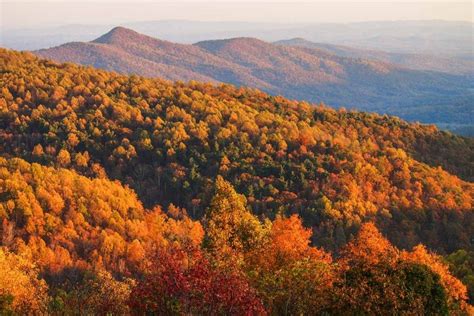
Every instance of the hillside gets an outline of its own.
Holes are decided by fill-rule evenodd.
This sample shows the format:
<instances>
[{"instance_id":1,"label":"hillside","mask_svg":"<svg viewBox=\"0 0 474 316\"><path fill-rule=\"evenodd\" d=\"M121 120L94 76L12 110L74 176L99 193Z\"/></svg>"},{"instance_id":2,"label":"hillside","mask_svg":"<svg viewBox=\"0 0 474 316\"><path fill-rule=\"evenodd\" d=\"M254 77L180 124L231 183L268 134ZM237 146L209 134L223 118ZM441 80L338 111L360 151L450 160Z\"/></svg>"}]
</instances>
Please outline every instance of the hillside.
<instances>
[{"instance_id":1,"label":"hillside","mask_svg":"<svg viewBox=\"0 0 474 316\"><path fill-rule=\"evenodd\" d=\"M333 262L329 253L309 245L310 230L304 229L298 217L278 218L264 225L245 209L245 198L235 192L231 185L220 177L216 179L214 194L205 222L206 235L201 224L190 220L183 211L171 205L167 211L179 219L170 218L158 207L146 211L131 190L107 179L91 179L79 175L74 171L43 166L16 158L8 159L0 158L0 218L2 222L0 256L0 311L12 314L111 314L130 315L146 313L168 314L185 311L190 315L220 312L259 315L290 310L294 312L324 311L333 314L356 310L440 311L467 315L473 309L467 303L467 287L452 275L440 257L419 246L410 251L400 251L384 238L372 223L363 224L357 236L343 249L343 255ZM347 293L357 292L357 305L347 298ZM366 291L373 292L369 299L362 299ZM370 282L370 287L360 286L360 282ZM354 276L358 282L345 281ZM249 243L248 236L258 237ZM238 257L245 264L236 264ZM367 276L368 271L376 277ZM383 293L378 289L383 284ZM275 283L278 293L275 297ZM293 297L295 291L301 294ZM300 283L302 276L306 282Z\"/></svg>"},{"instance_id":2,"label":"hillside","mask_svg":"<svg viewBox=\"0 0 474 316\"><path fill-rule=\"evenodd\" d=\"M254 87L275 95L282 95L289 98L305 100L316 103L323 102L337 107L342 106L383 113L387 113L428 123L439 123L424 120L435 113L434 107L441 106L448 111L454 112L452 105L471 96L471 82L466 75L450 74L438 72L414 70L377 60L344 57L319 49L276 45L252 38L236 38L232 39L200 42L193 45L178 44L155 39L118 26L93 42L79 43L71 43L48 49L36 51L37 55L62 62L73 62L128 74L136 74L151 77L159 77L172 80L196 80L210 82L224 82L242 86ZM470 115L459 118L450 117L440 123L472 124Z\"/></svg>"},{"instance_id":3,"label":"hillside","mask_svg":"<svg viewBox=\"0 0 474 316\"><path fill-rule=\"evenodd\" d=\"M246 69L206 52L195 46L173 43L152 38L122 27L117 27L92 42L82 43L71 43L62 45L58 47L36 51L37 55L64 62L68 61L129 74L135 74L172 80L199 80L207 82L220 81L221 76L226 76L230 80L240 83L255 81L255 85L262 86L266 84L250 76Z\"/></svg>"},{"instance_id":4,"label":"hillside","mask_svg":"<svg viewBox=\"0 0 474 316\"><path fill-rule=\"evenodd\" d=\"M3 51L2 78L3 92L2 133L3 143L1 152L44 163L62 163L61 148L67 151L65 163L86 174L94 175L102 172L131 186L147 206L172 204L187 208L196 219L202 215L209 199L208 183L218 174L223 174L247 197L255 213L273 218L277 213L299 213L314 229L316 241L328 247L334 247L350 236L354 227L365 218L378 218L399 246L409 247L421 241L438 249L452 250L470 245L469 233L472 229L472 185L436 167L440 166L467 180L472 180L474 144L472 139L457 137L430 126L411 125L398 119L356 112L337 111L268 95L260 92L226 85L217 87L207 84L173 84L160 80L125 76L38 60L29 55ZM446 212L460 217L448 226L432 219ZM342 230L340 242L329 238L336 230ZM397 229L402 222L412 222L412 229ZM419 224L420 211L425 219ZM452 237L444 240L448 230Z\"/></svg>"},{"instance_id":5,"label":"hillside","mask_svg":"<svg viewBox=\"0 0 474 316\"><path fill-rule=\"evenodd\" d=\"M50 168L35 163L30 164L20 158L8 159L0 158L0 188L2 196L0 203L0 218L10 220L10 225L3 223L2 236L7 237L2 240L2 245L14 250L21 250L22 241L27 242L32 251L31 255L35 261L40 262L40 266L47 274L54 275L60 271L59 267L69 267L92 268L93 265L100 265L112 272L129 275L143 269L140 261L144 251L149 251L159 243L166 243L168 238L187 240L193 243L193 238L200 239L203 232L199 224L188 220L176 223L176 231L172 231L173 219L169 219L158 206L153 210L145 210L134 192L118 183L104 178L91 179L79 175L72 170ZM157 227L152 226L152 222L161 223L163 230L158 234ZM110 254L112 246L114 253Z\"/></svg>"},{"instance_id":6,"label":"hillside","mask_svg":"<svg viewBox=\"0 0 474 316\"><path fill-rule=\"evenodd\" d=\"M432 252L445 253L472 248L474 187L472 180L474 140L439 131L434 127L408 123L392 117L329 108L272 96L253 89L193 82L186 84L119 74L71 64L60 64L28 54L0 49L0 286L1 312L24 314L209 314L342 314L375 312L469 314L467 287L454 277L440 257ZM450 257L451 261L463 262L462 251ZM457 271L463 279L470 280L470 271Z\"/></svg>"}]
</instances>

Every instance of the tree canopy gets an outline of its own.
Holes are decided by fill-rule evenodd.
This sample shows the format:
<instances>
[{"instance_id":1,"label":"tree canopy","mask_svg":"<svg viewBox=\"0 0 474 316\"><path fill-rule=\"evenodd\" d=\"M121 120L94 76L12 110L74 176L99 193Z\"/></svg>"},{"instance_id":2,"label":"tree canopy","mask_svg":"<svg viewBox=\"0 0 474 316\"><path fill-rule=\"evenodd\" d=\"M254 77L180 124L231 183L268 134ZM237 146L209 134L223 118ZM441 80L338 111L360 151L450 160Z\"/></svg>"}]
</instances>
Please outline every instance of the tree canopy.
<instances>
[{"instance_id":1,"label":"tree canopy","mask_svg":"<svg viewBox=\"0 0 474 316\"><path fill-rule=\"evenodd\" d=\"M471 314L467 288L456 276L470 286L469 257L459 249L471 249L474 226L472 170L472 140L441 132L430 126L407 123L392 117L333 109L268 95L251 89L191 82L186 84L122 75L66 64L56 64L30 55L1 49L0 68L0 313L106 314L154 313L181 314L344 314L354 310L362 314ZM459 251L447 257L450 265L439 255Z\"/></svg>"}]
</instances>

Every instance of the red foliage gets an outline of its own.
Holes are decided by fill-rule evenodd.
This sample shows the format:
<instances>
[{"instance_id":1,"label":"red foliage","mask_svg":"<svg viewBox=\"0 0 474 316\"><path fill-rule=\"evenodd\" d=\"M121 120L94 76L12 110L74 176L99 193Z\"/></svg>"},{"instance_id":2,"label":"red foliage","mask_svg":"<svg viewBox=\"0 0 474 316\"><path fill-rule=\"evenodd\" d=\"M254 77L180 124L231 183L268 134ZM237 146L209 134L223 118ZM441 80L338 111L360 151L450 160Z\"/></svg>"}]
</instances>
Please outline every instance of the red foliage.
<instances>
[{"instance_id":1,"label":"red foliage","mask_svg":"<svg viewBox=\"0 0 474 316\"><path fill-rule=\"evenodd\" d=\"M243 275L236 269L227 267L225 268L213 266L199 249L190 249L186 251L168 248L159 250L156 255L149 272L142 281L137 284L132 291L129 302L130 308L140 314L146 313L167 314L176 313L180 314L231 315L262 315L266 313L260 300Z\"/></svg>"}]
</instances>

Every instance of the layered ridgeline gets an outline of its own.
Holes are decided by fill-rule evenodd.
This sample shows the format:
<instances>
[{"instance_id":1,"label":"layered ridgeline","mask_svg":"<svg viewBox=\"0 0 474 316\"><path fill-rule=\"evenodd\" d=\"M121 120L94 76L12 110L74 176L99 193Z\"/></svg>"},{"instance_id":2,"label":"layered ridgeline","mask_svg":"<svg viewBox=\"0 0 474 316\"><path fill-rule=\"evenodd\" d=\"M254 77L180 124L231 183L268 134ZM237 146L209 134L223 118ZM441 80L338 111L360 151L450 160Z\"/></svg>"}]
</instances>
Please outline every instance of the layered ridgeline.
<instances>
[{"instance_id":1,"label":"layered ridgeline","mask_svg":"<svg viewBox=\"0 0 474 316\"><path fill-rule=\"evenodd\" d=\"M282 40L274 43L280 45L294 47L303 47L321 50L328 53L349 58L358 58L377 61L399 65L410 69L441 72L461 75L462 74L466 75L466 80L472 83L474 71L474 61L468 58L456 58L423 54L392 52L376 50L371 50L331 44L313 42L300 38L296 38L288 40ZM404 107L395 107L387 108L386 112L402 117L406 120L435 124L441 128L450 130L462 135L474 136L474 110L473 101L474 97L471 92L467 91L463 96L440 102L429 100L426 102L422 100L416 106Z\"/></svg>"},{"instance_id":2,"label":"layered ridgeline","mask_svg":"<svg viewBox=\"0 0 474 316\"><path fill-rule=\"evenodd\" d=\"M468 107L460 108L464 101L472 99L472 66L472 62L422 56L406 57L407 62L394 63L395 58L375 58L374 54L353 53L344 55L337 49L328 50L300 45L278 45L251 38L238 38L198 42L193 45L178 44L149 37L120 26L91 42L76 42L37 51L37 55L63 62L73 62L128 74L133 74L177 80L192 80L229 83L257 88L272 94L318 103L322 101L328 104L397 115L403 118L429 123L457 124L464 126L474 124ZM441 110L444 115L438 118L435 114Z\"/></svg>"},{"instance_id":3,"label":"layered ridgeline","mask_svg":"<svg viewBox=\"0 0 474 316\"><path fill-rule=\"evenodd\" d=\"M417 53L407 53L368 49L359 48L342 45L314 42L301 38L294 38L292 39L276 41L275 44L280 45L294 47L303 47L316 49L325 51L325 52L344 57L376 60L388 63L400 65L410 69L423 70L428 70L456 74L473 74L474 61L468 58L440 56Z\"/></svg>"},{"instance_id":4,"label":"layered ridgeline","mask_svg":"<svg viewBox=\"0 0 474 316\"><path fill-rule=\"evenodd\" d=\"M450 273L442 259L417 243L422 242L440 253L472 248L474 185L467 180L472 179L473 140L438 131L435 127L409 124L392 117L336 110L270 96L256 90L196 83L183 84L130 76L39 59L31 54L0 50L0 82L0 310L7 313L100 314L282 314L415 313L470 314L466 287ZM460 250L449 257L455 271L468 285L472 273L462 267L470 261L467 251ZM388 236L388 242L372 222ZM333 260L330 250L339 254Z\"/></svg>"},{"instance_id":5,"label":"layered ridgeline","mask_svg":"<svg viewBox=\"0 0 474 316\"><path fill-rule=\"evenodd\" d=\"M72 168L85 175L104 176L117 180L132 187L146 206L173 204L187 209L194 218L201 218L210 200L212 184L217 174L222 175L247 197L251 209L259 216L272 218L279 214L298 213L313 230L314 243L333 250L344 244L364 221L374 218L397 246L410 247L422 242L442 253L472 247L473 221L473 184L473 166L474 140L439 131L434 127L407 123L396 118L358 112L336 111L329 108L270 96L258 91L224 85L168 83L162 80L123 76L98 70L40 60L32 55L3 50L1 64L2 75L1 150L4 156L17 156L34 162Z\"/></svg>"}]
</instances>

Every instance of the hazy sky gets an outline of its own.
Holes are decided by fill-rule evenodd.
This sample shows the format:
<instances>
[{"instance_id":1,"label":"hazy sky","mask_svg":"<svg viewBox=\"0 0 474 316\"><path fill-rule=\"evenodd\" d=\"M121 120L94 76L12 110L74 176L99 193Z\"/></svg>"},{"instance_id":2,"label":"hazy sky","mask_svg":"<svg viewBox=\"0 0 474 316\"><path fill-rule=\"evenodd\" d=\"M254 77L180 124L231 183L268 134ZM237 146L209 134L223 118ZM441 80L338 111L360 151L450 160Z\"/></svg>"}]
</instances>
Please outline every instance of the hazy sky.
<instances>
[{"instance_id":1,"label":"hazy sky","mask_svg":"<svg viewBox=\"0 0 474 316\"><path fill-rule=\"evenodd\" d=\"M434 19L464 21L472 21L473 11L472 1L464 2L458 2L450 0L412 1L393 0L365 1L346 0L320 1L315 0L311 1L279 2L263 0L257 1L245 1L217 0L204 2L199 0L177 1L166 0L156 1L113 1L107 0L83 1L79 2L62 0L50 1L10 1L0 0L0 27L4 29L18 28L41 27L64 24L116 24L135 21L180 19L208 21L245 21L278 22L341 22L395 20L429 20Z\"/></svg>"}]
</instances>

